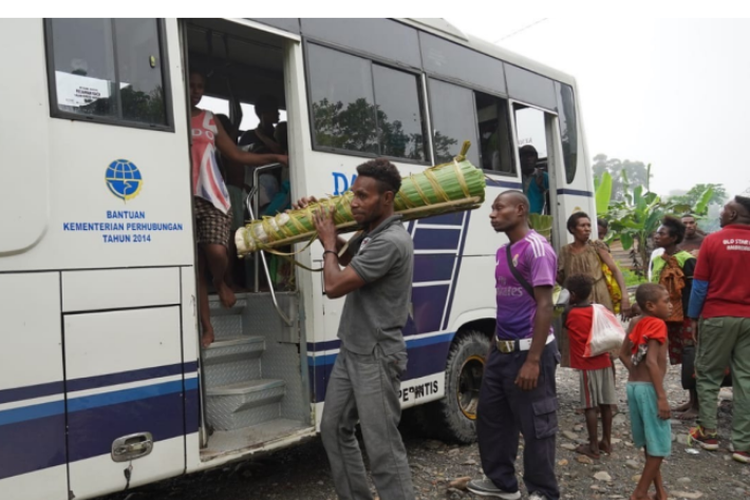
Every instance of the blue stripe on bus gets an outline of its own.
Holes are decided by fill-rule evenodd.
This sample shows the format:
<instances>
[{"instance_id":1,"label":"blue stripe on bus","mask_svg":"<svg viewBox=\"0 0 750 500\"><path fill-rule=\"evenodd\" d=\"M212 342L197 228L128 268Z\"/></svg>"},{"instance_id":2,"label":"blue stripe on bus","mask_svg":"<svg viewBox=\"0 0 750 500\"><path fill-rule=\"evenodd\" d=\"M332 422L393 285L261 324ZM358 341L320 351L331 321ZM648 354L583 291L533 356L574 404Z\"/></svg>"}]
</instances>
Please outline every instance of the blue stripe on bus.
<instances>
[{"instance_id":1,"label":"blue stripe on bus","mask_svg":"<svg viewBox=\"0 0 750 500\"><path fill-rule=\"evenodd\" d=\"M594 193L590 191L580 190L565 188L561 188L556 191L558 195L572 195L588 197L594 197Z\"/></svg>"},{"instance_id":2,"label":"blue stripe on bus","mask_svg":"<svg viewBox=\"0 0 750 500\"><path fill-rule=\"evenodd\" d=\"M455 333L447 333L425 338L407 340L408 356L407 371L402 378L403 381L422 377L433 374L444 372L448 353ZM337 354L332 354L319 357L308 357L309 377L315 402L324 402L327 384Z\"/></svg>"},{"instance_id":3,"label":"blue stripe on bus","mask_svg":"<svg viewBox=\"0 0 750 500\"><path fill-rule=\"evenodd\" d=\"M155 441L161 441L185 435L183 397L177 391L137 400L130 400L106 406L91 408L68 415L68 451L69 461L73 462L111 453L112 442L119 437L139 432L150 432Z\"/></svg>"},{"instance_id":4,"label":"blue stripe on bus","mask_svg":"<svg viewBox=\"0 0 750 500\"><path fill-rule=\"evenodd\" d=\"M110 374L71 380L67 381L67 391L70 392L88 390L108 386L176 375L183 373L183 363L176 364L166 365Z\"/></svg>"},{"instance_id":5,"label":"blue stripe on bus","mask_svg":"<svg viewBox=\"0 0 750 500\"><path fill-rule=\"evenodd\" d=\"M154 378L177 375L182 373L189 374L197 371L198 364L195 360L191 362L181 363L128 371L85 378L75 379L67 381L67 392L86 390L146 380ZM61 394L65 392L66 384L62 381L47 383L10 389L0 390L0 404L15 402Z\"/></svg>"},{"instance_id":6,"label":"blue stripe on bus","mask_svg":"<svg viewBox=\"0 0 750 500\"><path fill-rule=\"evenodd\" d=\"M336 349L340 348L340 340L336 339L335 340L320 342L307 342L307 351L314 352Z\"/></svg>"},{"instance_id":7,"label":"blue stripe on bus","mask_svg":"<svg viewBox=\"0 0 750 500\"><path fill-rule=\"evenodd\" d=\"M455 255L447 254L416 254L414 258L413 283L427 282L432 281L447 281L451 279L454 263Z\"/></svg>"},{"instance_id":8,"label":"blue stripe on bus","mask_svg":"<svg viewBox=\"0 0 750 500\"><path fill-rule=\"evenodd\" d=\"M420 224L429 224L450 225L454 225L461 226L463 219L463 212L452 212L454 213L445 214L426 218L420 219Z\"/></svg>"},{"instance_id":9,"label":"blue stripe on bus","mask_svg":"<svg viewBox=\"0 0 750 500\"><path fill-rule=\"evenodd\" d=\"M115 438L138 432L151 432L155 441L162 441L198 431L198 403L197 378L184 380L185 393L181 394L183 381L172 382L107 394L100 398L77 398L69 401L71 407L79 406L77 411L69 412L66 419L64 401L40 404L28 407L0 412L0 479L19 475L76 461L109 454ZM141 397L133 398L136 391ZM114 404L101 405L104 401ZM68 447L66 451L66 428Z\"/></svg>"},{"instance_id":10,"label":"blue stripe on bus","mask_svg":"<svg viewBox=\"0 0 750 500\"><path fill-rule=\"evenodd\" d=\"M461 227L446 229L423 228L418 225L413 238L414 250L452 250L457 251L459 244L460 231Z\"/></svg>"},{"instance_id":11,"label":"blue stripe on bus","mask_svg":"<svg viewBox=\"0 0 750 500\"><path fill-rule=\"evenodd\" d=\"M494 178L485 177L486 186L491 187L502 187L504 188L522 190L524 185L520 182L514 181L508 181L493 179Z\"/></svg>"},{"instance_id":12,"label":"blue stripe on bus","mask_svg":"<svg viewBox=\"0 0 750 500\"><path fill-rule=\"evenodd\" d=\"M0 426L0 480L10 477L65 464L67 460L66 447L66 424L64 411L57 414Z\"/></svg>"},{"instance_id":13,"label":"blue stripe on bus","mask_svg":"<svg viewBox=\"0 0 750 500\"><path fill-rule=\"evenodd\" d=\"M2 390L0 390L0 404L1 404L49 396L62 393L64 390L64 385L63 381L57 381L48 383Z\"/></svg>"},{"instance_id":14,"label":"blue stripe on bus","mask_svg":"<svg viewBox=\"0 0 750 500\"><path fill-rule=\"evenodd\" d=\"M184 380L179 380L140 387L69 399L67 403L67 412L71 413L99 407L135 401L158 396L197 389L198 382L196 378ZM61 414L66 412L65 400L36 404L24 407L0 411L0 426Z\"/></svg>"},{"instance_id":15,"label":"blue stripe on bus","mask_svg":"<svg viewBox=\"0 0 750 500\"><path fill-rule=\"evenodd\" d=\"M471 211L465 212L464 228L460 244L456 263L456 267L449 295L443 323L439 329L447 329L453 302L457 286L457 282L464 254L465 245L468 233L468 229L471 216Z\"/></svg>"},{"instance_id":16,"label":"blue stripe on bus","mask_svg":"<svg viewBox=\"0 0 750 500\"><path fill-rule=\"evenodd\" d=\"M0 411L0 426L3 426L29 420L43 418L65 413L65 402L61 400L52 402L45 403L24 407Z\"/></svg>"}]
</instances>

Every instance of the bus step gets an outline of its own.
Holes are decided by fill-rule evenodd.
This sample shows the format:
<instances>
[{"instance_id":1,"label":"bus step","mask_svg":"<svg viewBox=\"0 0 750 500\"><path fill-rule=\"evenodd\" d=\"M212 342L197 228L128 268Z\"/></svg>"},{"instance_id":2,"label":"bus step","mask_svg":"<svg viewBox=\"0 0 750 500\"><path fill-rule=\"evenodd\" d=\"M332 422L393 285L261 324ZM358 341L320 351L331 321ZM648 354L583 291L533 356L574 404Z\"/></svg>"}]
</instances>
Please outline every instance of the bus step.
<instances>
[{"instance_id":1,"label":"bus step","mask_svg":"<svg viewBox=\"0 0 750 500\"><path fill-rule=\"evenodd\" d=\"M212 327L213 325L216 340L227 340L239 337L243 334L243 318L247 303L243 298L238 298L237 302L231 309L225 309L217 297L210 297L209 301Z\"/></svg>"},{"instance_id":2,"label":"bus step","mask_svg":"<svg viewBox=\"0 0 750 500\"><path fill-rule=\"evenodd\" d=\"M285 393L285 381L278 379L259 379L206 389L207 400L207 420L216 430L232 430L259 424L280 417L280 402Z\"/></svg>"},{"instance_id":3,"label":"bus step","mask_svg":"<svg viewBox=\"0 0 750 500\"><path fill-rule=\"evenodd\" d=\"M261 378L261 362L260 358L265 350L265 338L261 336L241 336L237 337L221 339L216 341L205 350L203 356L203 363L206 368L205 375L206 387L210 388L230 385L242 382Z\"/></svg>"}]
</instances>

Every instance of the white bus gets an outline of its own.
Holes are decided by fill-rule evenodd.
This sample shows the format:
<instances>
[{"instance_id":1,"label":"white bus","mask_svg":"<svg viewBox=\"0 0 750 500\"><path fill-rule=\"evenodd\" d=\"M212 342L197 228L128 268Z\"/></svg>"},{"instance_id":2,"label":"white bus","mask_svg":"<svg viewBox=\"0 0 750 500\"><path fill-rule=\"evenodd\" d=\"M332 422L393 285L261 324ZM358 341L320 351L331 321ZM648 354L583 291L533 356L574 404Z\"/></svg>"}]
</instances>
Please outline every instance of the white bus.
<instances>
[{"instance_id":1,"label":"white bus","mask_svg":"<svg viewBox=\"0 0 750 500\"><path fill-rule=\"evenodd\" d=\"M252 114L253 104L261 95L275 95L288 124L291 197L342 193L352 184L356 165L376 156L389 157L405 176L451 159L466 139L473 143L467 158L487 173L486 203L477 210L408 222L415 248L413 313L405 330L410 362L400 390L403 408L420 405L443 438L467 443L474 438L474 414L485 354L495 326L494 255L503 240L487 223L491 202L501 190L523 188L517 147L531 143L539 153L539 167L549 172L548 207L554 218L552 239L557 247L566 241L565 220L579 208L594 215L593 189L574 78L475 38L438 19L58 19L0 20L3 67L0 190L0 498L12 500L82 500L289 446L317 434L328 377L339 346L336 334L343 301L325 298L320 275L299 269L267 291L255 284L227 311L212 297L216 342L204 351L199 346L194 233L191 201L189 104L185 87L190 64L210 71L206 102L224 106L235 123ZM298 256L301 264L320 266L323 248L316 243ZM266 266L251 259L245 264L263 274Z\"/></svg>"}]
</instances>

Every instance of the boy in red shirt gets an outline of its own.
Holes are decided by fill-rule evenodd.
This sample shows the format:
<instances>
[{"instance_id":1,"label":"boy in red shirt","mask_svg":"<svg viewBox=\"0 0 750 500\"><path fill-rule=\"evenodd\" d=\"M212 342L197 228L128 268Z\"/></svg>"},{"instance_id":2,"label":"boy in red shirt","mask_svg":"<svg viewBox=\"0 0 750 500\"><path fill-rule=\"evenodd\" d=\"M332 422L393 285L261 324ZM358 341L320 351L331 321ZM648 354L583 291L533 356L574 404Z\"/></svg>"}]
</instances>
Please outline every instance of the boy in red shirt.
<instances>
[{"instance_id":1,"label":"boy in red shirt","mask_svg":"<svg viewBox=\"0 0 750 500\"><path fill-rule=\"evenodd\" d=\"M629 378L627 392L634 446L644 449L646 462L642 475L630 500L645 500L651 498L647 493L652 482L656 489L656 500L667 500L667 493L663 485L660 469L663 459L671 454L671 440L670 409L663 383L667 368L667 328L664 320L670 317L672 310L669 293L662 285L647 283L639 286L636 292L636 300L644 316L633 320L631 332L621 347L619 358L629 371Z\"/></svg>"},{"instance_id":2,"label":"boy in red shirt","mask_svg":"<svg viewBox=\"0 0 750 500\"><path fill-rule=\"evenodd\" d=\"M579 445L575 451L595 459L600 458L600 451L611 453L612 405L616 405L617 401L613 371L609 353L605 353L594 357L583 357L592 327L593 319L593 308L589 301L594 281L591 277L579 274L570 276L566 281L566 287L570 293L570 309L566 312L565 325L569 339L571 368L579 370L581 406L584 410L589 438L589 443ZM598 441L598 428L597 409L602 413L602 440Z\"/></svg>"}]
</instances>

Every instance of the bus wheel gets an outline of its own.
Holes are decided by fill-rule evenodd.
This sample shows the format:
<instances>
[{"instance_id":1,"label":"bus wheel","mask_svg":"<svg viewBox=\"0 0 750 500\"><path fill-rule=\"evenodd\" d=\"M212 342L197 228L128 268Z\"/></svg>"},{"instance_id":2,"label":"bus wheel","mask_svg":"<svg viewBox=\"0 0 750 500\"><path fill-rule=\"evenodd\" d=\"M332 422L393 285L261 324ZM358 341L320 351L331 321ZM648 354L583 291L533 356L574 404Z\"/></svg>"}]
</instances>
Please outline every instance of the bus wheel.
<instances>
[{"instance_id":1,"label":"bus wheel","mask_svg":"<svg viewBox=\"0 0 750 500\"><path fill-rule=\"evenodd\" d=\"M462 333L450 350L446 367L446 380L445 397L441 400L435 402L438 406L441 424L437 429L440 438L445 441L467 444L476 442L476 414L486 355L489 350L489 340L486 335L478 331L467 331Z\"/></svg>"}]
</instances>

